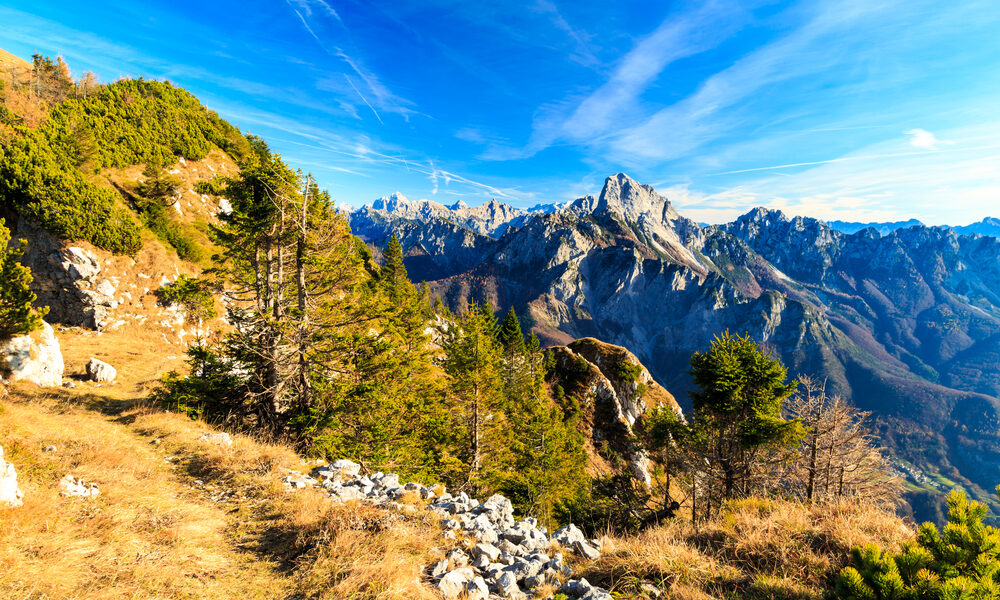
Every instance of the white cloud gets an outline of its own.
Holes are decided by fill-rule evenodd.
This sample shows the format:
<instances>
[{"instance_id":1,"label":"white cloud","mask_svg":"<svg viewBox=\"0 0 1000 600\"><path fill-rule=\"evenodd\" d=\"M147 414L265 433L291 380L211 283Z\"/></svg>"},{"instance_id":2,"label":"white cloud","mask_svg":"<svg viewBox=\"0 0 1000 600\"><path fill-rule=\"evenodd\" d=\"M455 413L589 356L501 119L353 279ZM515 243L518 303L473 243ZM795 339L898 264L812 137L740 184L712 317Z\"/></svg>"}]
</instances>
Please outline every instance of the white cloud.
<instances>
[{"instance_id":1,"label":"white cloud","mask_svg":"<svg viewBox=\"0 0 1000 600\"><path fill-rule=\"evenodd\" d=\"M906 135L910 136L910 145L917 148L931 150L936 150L941 145L949 145L955 142L948 140L940 140L931 132L918 128L902 132Z\"/></svg>"}]
</instances>

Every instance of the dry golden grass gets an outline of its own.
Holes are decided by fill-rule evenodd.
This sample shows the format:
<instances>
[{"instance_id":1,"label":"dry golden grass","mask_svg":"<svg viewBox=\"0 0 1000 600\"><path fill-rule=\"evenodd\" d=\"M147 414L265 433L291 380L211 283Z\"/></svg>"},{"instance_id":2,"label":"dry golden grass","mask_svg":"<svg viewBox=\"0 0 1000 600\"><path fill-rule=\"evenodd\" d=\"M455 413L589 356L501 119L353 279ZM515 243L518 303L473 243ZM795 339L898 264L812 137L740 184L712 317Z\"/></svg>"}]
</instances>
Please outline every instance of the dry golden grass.
<instances>
[{"instance_id":1,"label":"dry golden grass","mask_svg":"<svg viewBox=\"0 0 1000 600\"><path fill-rule=\"evenodd\" d=\"M585 576L629 597L643 598L638 586L646 581L669 591L672 598L735 597L821 599L834 574L845 565L853 546L873 543L892 548L913 536L912 530L891 512L878 507L855 503L815 506L777 500L749 499L729 503L720 515L695 527L690 522L677 520L634 537L610 540L603 557L588 568Z\"/></svg>"},{"instance_id":2,"label":"dry golden grass","mask_svg":"<svg viewBox=\"0 0 1000 600\"><path fill-rule=\"evenodd\" d=\"M0 405L0 443L18 470L25 506L0 511L0 599L60 598L344 598L373 600L439 598L420 578L422 566L432 561L444 543L438 527L423 513L408 517L368 506L332 504L319 490L286 491L280 479L289 469L304 470L303 462L291 449L237 435L231 448L210 445L197 439L211 428L181 415L161 411L141 402L121 401L136 389L123 383L112 397L62 391L43 393L29 386L16 386ZM92 499L59 497L58 481L67 472L100 485L101 495ZM57 446L57 452L42 452L47 445ZM213 501L225 492L225 501Z\"/></svg>"},{"instance_id":3,"label":"dry golden grass","mask_svg":"<svg viewBox=\"0 0 1000 600\"><path fill-rule=\"evenodd\" d=\"M223 508L207 501L181 477L177 477L153 446L113 421L60 401L58 397L34 397L15 391L4 404L0 420L0 436L9 459L17 466L25 506L5 511L0 522L0 598L231 598L238 595L250 598L269 598L289 587L266 561L233 547L226 539L227 521ZM59 497L58 482L67 472L100 485L101 495L92 499ZM57 452L41 452L46 445L56 445Z\"/></svg>"}]
</instances>

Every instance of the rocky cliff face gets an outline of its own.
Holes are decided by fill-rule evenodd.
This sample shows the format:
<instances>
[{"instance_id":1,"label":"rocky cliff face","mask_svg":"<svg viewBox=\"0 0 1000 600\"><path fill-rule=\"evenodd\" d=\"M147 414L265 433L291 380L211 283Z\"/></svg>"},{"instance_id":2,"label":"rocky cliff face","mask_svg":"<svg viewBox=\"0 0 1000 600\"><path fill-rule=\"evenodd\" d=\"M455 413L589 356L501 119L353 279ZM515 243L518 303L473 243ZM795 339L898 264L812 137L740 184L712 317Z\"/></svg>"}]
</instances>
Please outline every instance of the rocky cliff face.
<instances>
[{"instance_id":1,"label":"rocky cliff face","mask_svg":"<svg viewBox=\"0 0 1000 600\"><path fill-rule=\"evenodd\" d=\"M629 348L668 389L683 393L688 385L687 359L723 329L750 334L780 355L792 373L812 373L828 380L828 391L843 394L877 415L884 439L902 459L930 473L942 473L969 486L991 489L1000 469L1000 293L1000 241L991 237L961 234L949 228L907 227L882 235L870 227L848 235L812 218L789 218L777 211L757 209L724 226L702 227L678 214L669 200L620 173L608 179L599 197L584 197L561 207L533 213L502 233L466 239L464 265L435 269L435 251L447 255L453 246L421 240L426 265L421 278L430 280L434 291L455 306L470 298L488 298L499 307L514 305L531 319L533 328L549 344L564 344L587 335ZM385 212L383 236L391 231L392 212Z\"/></svg>"},{"instance_id":2,"label":"rocky cliff face","mask_svg":"<svg viewBox=\"0 0 1000 600\"><path fill-rule=\"evenodd\" d=\"M548 374L548 382L556 398L567 398L579 405L583 412L580 427L587 440L592 470L595 474L609 475L616 460L625 460L640 480L650 483L649 458L634 445L634 435L644 416L654 409L667 408L681 414L681 409L671 394L656 382L637 357L626 349L591 338L583 338L565 346L550 347L556 367Z\"/></svg>"}]
</instances>

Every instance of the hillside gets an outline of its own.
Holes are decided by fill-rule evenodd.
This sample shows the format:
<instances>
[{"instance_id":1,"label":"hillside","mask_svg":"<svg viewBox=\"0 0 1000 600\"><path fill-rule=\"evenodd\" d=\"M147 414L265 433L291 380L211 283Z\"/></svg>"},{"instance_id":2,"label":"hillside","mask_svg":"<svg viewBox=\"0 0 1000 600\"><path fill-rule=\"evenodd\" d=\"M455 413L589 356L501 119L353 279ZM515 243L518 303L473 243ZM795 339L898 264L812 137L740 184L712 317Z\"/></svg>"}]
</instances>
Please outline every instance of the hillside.
<instances>
[{"instance_id":1,"label":"hillside","mask_svg":"<svg viewBox=\"0 0 1000 600\"><path fill-rule=\"evenodd\" d=\"M0 598L12 599L32 594L55 598L355 598L392 599L441 598L441 592L421 568L436 563L452 545L440 516L352 502L336 504L323 489L286 492L286 476L312 469L289 448L236 435L230 448L201 440L213 427L177 413L165 412L143 399L159 376L178 362L171 348L115 331L96 337L82 329L61 331L69 376L79 376L90 353L115 362L122 376L113 384L98 385L79 380L76 388L41 392L29 384L15 385L0 402L0 434L6 459L16 466L25 505L2 511L0 562L4 583ZM679 520L634 537L605 537L603 558L593 563L579 563L574 575L629 598L657 598L666 590L674 597L720 597L734 592L759 597L820 598L853 546L874 541L892 548L913 534L901 521L877 508L859 505L814 509L779 501L748 501L732 504L722 516L695 529ZM58 496L58 481L68 473L98 486L101 494L91 499Z\"/></svg>"},{"instance_id":2,"label":"hillside","mask_svg":"<svg viewBox=\"0 0 1000 600\"><path fill-rule=\"evenodd\" d=\"M289 495L282 480L287 474L311 469L291 449L236 435L231 448L200 441L213 427L180 414L164 412L143 399L162 374L180 362L171 346L157 342L154 331L144 338L134 329L127 333L111 332L97 337L83 330L61 331L69 376L81 377L86 360L93 353L117 364L121 375L113 385L79 382L73 390L40 391L29 384L14 386L0 402L0 437L6 459L16 466L25 505L2 509L0 568L0 599L45 596L49 598L344 598L370 592L369 598L436 598L431 588L420 584L420 566L434 559L433 546L443 544L442 530L428 519L365 506L332 504L321 491L305 490ZM100 495L93 498L61 497L58 482L67 473L99 486Z\"/></svg>"}]
</instances>

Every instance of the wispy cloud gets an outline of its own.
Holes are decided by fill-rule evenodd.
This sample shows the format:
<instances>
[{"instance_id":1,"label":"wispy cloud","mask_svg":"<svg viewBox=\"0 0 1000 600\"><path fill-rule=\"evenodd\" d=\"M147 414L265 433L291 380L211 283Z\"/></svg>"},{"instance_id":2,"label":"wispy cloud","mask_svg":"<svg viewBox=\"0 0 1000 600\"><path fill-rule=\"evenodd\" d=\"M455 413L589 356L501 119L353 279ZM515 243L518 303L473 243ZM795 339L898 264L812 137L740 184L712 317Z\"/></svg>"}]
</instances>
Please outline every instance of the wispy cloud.
<instances>
[{"instance_id":1,"label":"wispy cloud","mask_svg":"<svg viewBox=\"0 0 1000 600\"><path fill-rule=\"evenodd\" d=\"M728 110L765 88L784 81L827 71L843 60L843 53L828 51L836 43L844 46L854 42L844 37L864 20L874 18L887 9L887 3L859 3L850 5L822 5L805 23L786 35L749 53L727 68L706 79L695 92L676 103L657 111L646 120L614 136L609 148L623 158L635 160L669 160L678 158L724 135L742 123Z\"/></svg>"},{"instance_id":2,"label":"wispy cloud","mask_svg":"<svg viewBox=\"0 0 1000 600\"><path fill-rule=\"evenodd\" d=\"M580 100L569 99L542 108L535 122L531 139L524 148L494 146L487 149L482 157L491 160L519 159L529 157L559 141L589 144L614 132L629 120L628 115L641 115L640 96L662 73L667 66L680 59L694 55L716 46L738 29L743 17L738 8L727 2L713 1L690 13L672 16L663 21L656 30L639 41L618 63L610 77L605 83Z\"/></svg>"},{"instance_id":3,"label":"wispy cloud","mask_svg":"<svg viewBox=\"0 0 1000 600\"><path fill-rule=\"evenodd\" d=\"M546 16L555 28L568 36L573 43L575 49L571 54L572 58L585 66L594 67L600 65L600 60L591 48L591 40L592 36L581 29L573 27L565 18L555 3L549 0L537 0L534 7L538 12Z\"/></svg>"},{"instance_id":4,"label":"wispy cloud","mask_svg":"<svg viewBox=\"0 0 1000 600\"><path fill-rule=\"evenodd\" d=\"M357 88L354 83L349 76L345 74L344 76L350 86L357 94L361 99L368 107L381 124L384 125L384 122L376 110L371 104Z\"/></svg>"},{"instance_id":5,"label":"wispy cloud","mask_svg":"<svg viewBox=\"0 0 1000 600\"><path fill-rule=\"evenodd\" d=\"M363 94L350 76L343 74L348 88L370 109L381 125L385 124L378 111L399 114L406 120L416 112L412 109L413 103L394 94L389 89L374 72L364 66L359 59L352 56L339 46L327 44L324 38L315 31L308 17L312 16L314 7L320 7L325 16L333 17L342 28L346 28L344 22L332 7L323 0L285 0L304 28L325 53L338 59L359 77L372 96L372 102ZM324 78L317 83L317 89L343 94L347 91L332 78ZM353 115L358 115L354 110Z\"/></svg>"},{"instance_id":6,"label":"wispy cloud","mask_svg":"<svg viewBox=\"0 0 1000 600\"><path fill-rule=\"evenodd\" d=\"M314 9L317 9L324 14L340 20L340 16L329 3L324 0L286 0L289 4L297 7L308 16L312 15Z\"/></svg>"}]
</instances>

